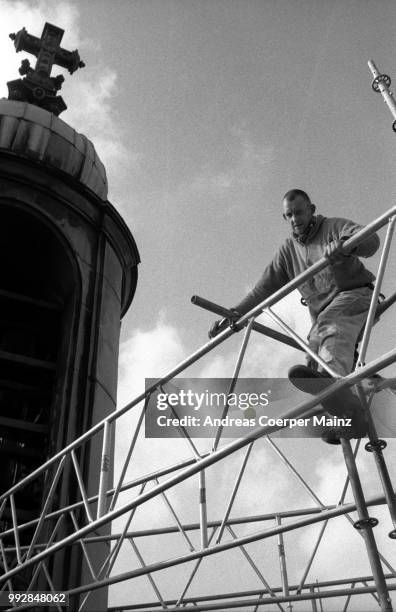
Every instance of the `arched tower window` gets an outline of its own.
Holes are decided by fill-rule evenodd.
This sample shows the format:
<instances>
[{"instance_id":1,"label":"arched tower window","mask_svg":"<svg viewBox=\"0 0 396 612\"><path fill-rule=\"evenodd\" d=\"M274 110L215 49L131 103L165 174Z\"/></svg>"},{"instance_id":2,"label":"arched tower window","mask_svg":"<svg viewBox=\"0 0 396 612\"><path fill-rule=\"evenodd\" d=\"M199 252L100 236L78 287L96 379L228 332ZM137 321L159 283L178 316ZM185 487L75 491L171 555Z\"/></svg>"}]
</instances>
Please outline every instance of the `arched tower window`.
<instances>
[{"instance_id":1,"label":"arched tower window","mask_svg":"<svg viewBox=\"0 0 396 612\"><path fill-rule=\"evenodd\" d=\"M31 213L12 205L6 205L2 211L2 222L0 228L0 257L2 271L0 277L0 454L3 467L0 473L0 489L6 490L44 462L50 452L50 430L57 426L58 414L53 402L58 387L62 384L62 369L69 342L73 308L78 290L75 271L64 244L48 225ZM28 511L40 504L43 491L36 483L15 496L17 506Z\"/></svg>"}]
</instances>

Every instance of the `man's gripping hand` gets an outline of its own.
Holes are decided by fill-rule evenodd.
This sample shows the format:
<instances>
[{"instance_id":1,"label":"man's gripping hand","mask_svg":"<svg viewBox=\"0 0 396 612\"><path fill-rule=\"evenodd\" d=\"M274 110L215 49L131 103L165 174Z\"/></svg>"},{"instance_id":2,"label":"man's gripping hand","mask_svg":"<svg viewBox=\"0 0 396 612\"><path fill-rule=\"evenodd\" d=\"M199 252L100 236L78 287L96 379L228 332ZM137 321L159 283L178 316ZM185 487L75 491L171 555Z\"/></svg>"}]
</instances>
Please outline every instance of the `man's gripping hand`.
<instances>
[{"instance_id":1,"label":"man's gripping hand","mask_svg":"<svg viewBox=\"0 0 396 612\"><path fill-rule=\"evenodd\" d=\"M342 237L341 239L335 240L329 243L325 248L324 255L332 264L336 264L341 262L352 255L355 249L354 247L345 247L345 241L349 239L349 237Z\"/></svg>"},{"instance_id":2,"label":"man's gripping hand","mask_svg":"<svg viewBox=\"0 0 396 612\"><path fill-rule=\"evenodd\" d=\"M236 322L242 315L238 311L231 309L232 313L231 315L220 320L215 321L211 327L208 333L209 338L211 339L218 335L222 331Z\"/></svg>"}]
</instances>

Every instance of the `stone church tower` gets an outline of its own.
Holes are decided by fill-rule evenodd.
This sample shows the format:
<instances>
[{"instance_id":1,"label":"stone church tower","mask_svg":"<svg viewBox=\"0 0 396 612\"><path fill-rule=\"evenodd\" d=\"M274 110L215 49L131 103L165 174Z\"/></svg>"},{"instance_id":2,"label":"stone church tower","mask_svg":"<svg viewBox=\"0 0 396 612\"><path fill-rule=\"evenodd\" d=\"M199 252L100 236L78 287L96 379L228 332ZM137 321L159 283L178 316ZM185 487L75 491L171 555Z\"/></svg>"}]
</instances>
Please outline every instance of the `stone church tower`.
<instances>
[{"instance_id":1,"label":"stone church tower","mask_svg":"<svg viewBox=\"0 0 396 612\"><path fill-rule=\"evenodd\" d=\"M131 232L107 198L106 172L91 142L56 116L67 107L56 93L64 77L50 77L52 65L57 63L72 72L83 65L77 52L67 52L59 46L63 30L46 23L41 40L23 30L12 36L16 49L33 53L37 58L36 69L31 69L28 60L23 60L20 72L26 77L9 83L9 100L0 100L0 448L2 460L0 475L1 492L6 490L116 408L117 373L120 321L132 301L136 286L139 254ZM50 569L55 588L61 590L78 586L84 566L80 547L74 547L60 555ZM15 499L19 520L27 521L32 512L41 506L46 487L44 482L42 490L35 486ZM85 481L89 483L90 470L97 466L101 450L92 444L77 456ZM58 507L66 507L76 481L67 467L58 485L56 498ZM102 591L92 594L88 608L97 612L108 609ZM105 557L101 549L98 559Z\"/></svg>"}]
</instances>

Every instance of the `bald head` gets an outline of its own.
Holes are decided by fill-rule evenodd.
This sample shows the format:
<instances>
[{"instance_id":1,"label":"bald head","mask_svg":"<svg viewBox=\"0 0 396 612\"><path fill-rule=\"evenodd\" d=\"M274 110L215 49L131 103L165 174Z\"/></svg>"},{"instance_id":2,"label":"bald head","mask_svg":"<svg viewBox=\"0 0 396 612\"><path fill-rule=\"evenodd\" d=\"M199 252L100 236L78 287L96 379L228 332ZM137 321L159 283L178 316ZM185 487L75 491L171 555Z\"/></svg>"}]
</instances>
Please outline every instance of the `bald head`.
<instances>
[{"instance_id":1,"label":"bald head","mask_svg":"<svg viewBox=\"0 0 396 612\"><path fill-rule=\"evenodd\" d=\"M293 189L286 193L283 200L283 216L285 220L289 222L292 232L298 235L304 234L312 219L315 210L315 206L311 201L307 193L298 189Z\"/></svg>"},{"instance_id":2,"label":"bald head","mask_svg":"<svg viewBox=\"0 0 396 612\"><path fill-rule=\"evenodd\" d=\"M284 196L283 201L287 200L291 202L292 201L298 197L300 197L305 200L309 203L311 203L310 197L308 195L305 191L298 189L292 189L287 192Z\"/></svg>"}]
</instances>

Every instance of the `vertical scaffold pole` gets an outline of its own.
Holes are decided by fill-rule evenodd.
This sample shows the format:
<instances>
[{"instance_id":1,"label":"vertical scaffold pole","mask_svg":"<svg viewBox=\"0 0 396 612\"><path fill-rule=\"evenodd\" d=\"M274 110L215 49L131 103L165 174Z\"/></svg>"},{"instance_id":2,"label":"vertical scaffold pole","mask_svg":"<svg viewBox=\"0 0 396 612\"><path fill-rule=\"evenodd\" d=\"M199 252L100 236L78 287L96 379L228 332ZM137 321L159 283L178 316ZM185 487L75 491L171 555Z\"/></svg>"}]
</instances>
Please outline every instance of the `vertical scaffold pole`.
<instances>
[{"instance_id":1,"label":"vertical scaffold pole","mask_svg":"<svg viewBox=\"0 0 396 612\"><path fill-rule=\"evenodd\" d=\"M366 410L369 424L369 436L370 440L365 447L366 450L373 453L377 468L381 481L393 525L393 529L389 534L389 538L396 539L396 499L389 473L382 451L386 446L385 440L379 440L370 410L369 410L366 399L358 385L358 395L363 406L366 406ZM378 269L375 287L372 298L360 348L359 355L355 370L357 370L364 365L369 341L372 328L374 324L376 311L381 288L386 266L388 259L393 235L396 222L396 215L389 219L387 232Z\"/></svg>"},{"instance_id":2,"label":"vertical scaffold pole","mask_svg":"<svg viewBox=\"0 0 396 612\"><path fill-rule=\"evenodd\" d=\"M367 349L370 337L371 331L375 321L375 317L381 288L386 266L388 259L396 221L396 216L394 216L389 219L386 237L381 255L380 262L377 273L376 281L364 331L360 347L358 360L356 365L356 369L364 365L366 357Z\"/></svg>"},{"instance_id":3,"label":"vertical scaffold pole","mask_svg":"<svg viewBox=\"0 0 396 612\"><path fill-rule=\"evenodd\" d=\"M392 126L393 130L396 131L396 103L393 97L393 95L389 88L391 81L390 77L385 74L381 74L377 68L373 60L369 60L368 63L369 68L374 78L372 85L373 90L380 93L384 99L393 116L395 120Z\"/></svg>"},{"instance_id":4,"label":"vertical scaffold pole","mask_svg":"<svg viewBox=\"0 0 396 612\"><path fill-rule=\"evenodd\" d=\"M107 490L109 486L109 482L111 459L111 448L112 430L113 424L105 420L103 431L103 437L101 461L97 509L97 519L106 514Z\"/></svg>"},{"instance_id":5,"label":"vertical scaffold pole","mask_svg":"<svg viewBox=\"0 0 396 612\"><path fill-rule=\"evenodd\" d=\"M285 597L289 597L289 589L287 572L285 551L283 533L279 531L278 536L278 551L280 566L280 570L283 594ZM281 517L276 515L276 521L277 525L281 526ZM294 609L291 602L289 602L287 608L290 612Z\"/></svg>"},{"instance_id":6,"label":"vertical scaffold pole","mask_svg":"<svg viewBox=\"0 0 396 612\"><path fill-rule=\"evenodd\" d=\"M365 500L357 468L349 440L341 438L341 443L345 461L356 506L358 517L358 521L353 524L355 528L361 530L365 543L369 561L378 595L381 612L392 612L393 609L386 583L373 531L373 527L379 522L376 519L369 517Z\"/></svg>"},{"instance_id":7,"label":"vertical scaffold pole","mask_svg":"<svg viewBox=\"0 0 396 612\"><path fill-rule=\"evenodd\" d=\"M207 513L206 490L206 486L205 471L202 469L199 473L199 496L200 518L201 544L201 548L203 549L207 548L208 544L208 536Z\"/></svg>"}]
</instances>

